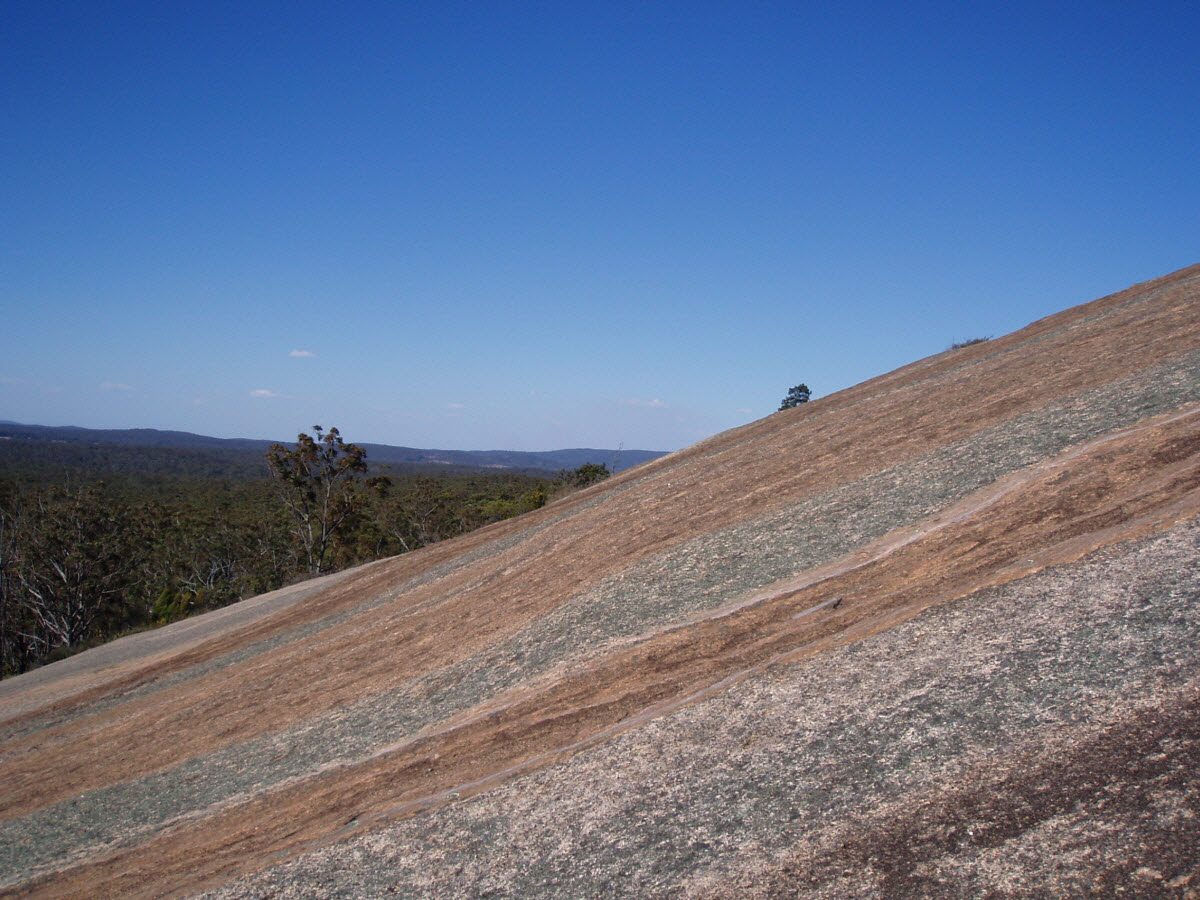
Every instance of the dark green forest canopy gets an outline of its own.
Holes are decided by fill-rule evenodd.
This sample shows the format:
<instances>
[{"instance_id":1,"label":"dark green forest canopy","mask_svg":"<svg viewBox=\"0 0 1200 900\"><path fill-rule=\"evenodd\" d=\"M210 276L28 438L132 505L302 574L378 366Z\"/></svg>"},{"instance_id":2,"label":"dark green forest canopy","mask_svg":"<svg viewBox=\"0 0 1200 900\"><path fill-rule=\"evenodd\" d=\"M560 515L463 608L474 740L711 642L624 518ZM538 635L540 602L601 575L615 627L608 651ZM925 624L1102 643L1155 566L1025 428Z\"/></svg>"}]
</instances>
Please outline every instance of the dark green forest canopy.
<instances>
[{"instance_id":1,"label":"dark green forest canopy","mask_svg":"<svg viewBox=\"0 0 1200 900\"><path fill-rule=\"evenodd\" d=\"M201 449L154 447L78 441L51 440L0 436L0 477L28 484L59 483L64 477L89 479L100 476L151 476L161 478L223 478L245 480L267 478L267 468L261 451L246 449Z\"/></svg>"}]
</instances>

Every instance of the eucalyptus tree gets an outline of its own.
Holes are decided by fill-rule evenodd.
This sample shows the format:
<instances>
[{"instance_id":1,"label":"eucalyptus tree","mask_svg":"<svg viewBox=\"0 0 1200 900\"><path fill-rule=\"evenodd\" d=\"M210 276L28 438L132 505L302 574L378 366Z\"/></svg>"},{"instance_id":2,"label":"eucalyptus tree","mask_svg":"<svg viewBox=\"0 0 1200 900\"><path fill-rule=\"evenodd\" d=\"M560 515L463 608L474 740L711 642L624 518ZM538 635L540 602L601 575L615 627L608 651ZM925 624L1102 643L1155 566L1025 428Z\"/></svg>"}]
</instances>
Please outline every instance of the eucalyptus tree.
<instances>
[{"instance_id":1,"label":"eucalyptus tree","mask_svg":"<svg viewBox=\"0 0 1200 900\"><path fill-rule=\"evenodd\" d=\"M106 502L96 488L78 489L53 488L29 495L16 509L5 514L5 529L12 532L5 540L4 582L5 608L15 606L19 616L15 625L5 619L10 638L21 641L30 657L43 657L59 648L73 648L107 632L120 629L134 617L142 558L142 524L123 505Z\"/></svg>"},{"instance_id":2,"label":"eucalyptus tree","mask_svg":"<svg viewBox=\"0 0 1200 900\"><path fill-rule=\"evenodd\" d=\"M335 536L360 510L363 500L360 475L366 472L366 451L357 445L344 443L336 426L326 432L318 425L313 427L313 434L300 433L295 448L288 448L281 444L273 444L266 453L266 460L279 489L279 495L294 519L294 533L303 547L309 572L317 575L327 571L326 563Z\"/></svg>"}]
</instances>

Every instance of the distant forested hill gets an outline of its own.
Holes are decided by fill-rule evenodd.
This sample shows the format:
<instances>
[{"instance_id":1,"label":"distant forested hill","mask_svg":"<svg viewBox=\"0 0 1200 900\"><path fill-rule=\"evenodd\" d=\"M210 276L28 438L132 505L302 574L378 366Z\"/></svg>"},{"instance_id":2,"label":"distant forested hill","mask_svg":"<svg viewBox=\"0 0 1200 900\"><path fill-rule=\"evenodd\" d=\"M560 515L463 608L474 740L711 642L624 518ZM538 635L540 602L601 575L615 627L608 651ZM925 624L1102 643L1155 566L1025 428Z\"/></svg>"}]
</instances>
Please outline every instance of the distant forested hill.
<instances>
[{"instance_id":1,"label":"distant forested hill","mask_svg":"<svg viewBox=\"0 0 1200 900\"><path fill-rule=\"evenodd\" d=\"M54 427L4 422L0 424L0 465L20 465L35 458L70 468L131 473L155 472L180 476L254 478L266 476L263 455L273 441L217 438L184 432L147 429L103 430L74 427ZM605 464L611 472L621 471L665 454L659 451L578 448L540 452L431 450L365 443L348 434L346 439L366 448L368 463L373 467L385 466L397 472L425 470L501 470L545 474L574 469L586 463ZM280 442L291 444L295 437Z\"/></svg>"},{"instance_id":2,"label":"distant forested hill","mask_svg":"<svg viewBox=\"0 0 1200 900\"><path fill-rule=\"evenodd\" d=\"M510 451L461 451L427 450L376 444L362 444L366 450L368 461L403 466L447 465L468 468L493 469L508 469L527 472L557 472L564 469L575 469L587 463L607 465L610 471L617 472L665 455L662 451L627 450L580 448L538 452Z\"/></svg>"}]
</instances>

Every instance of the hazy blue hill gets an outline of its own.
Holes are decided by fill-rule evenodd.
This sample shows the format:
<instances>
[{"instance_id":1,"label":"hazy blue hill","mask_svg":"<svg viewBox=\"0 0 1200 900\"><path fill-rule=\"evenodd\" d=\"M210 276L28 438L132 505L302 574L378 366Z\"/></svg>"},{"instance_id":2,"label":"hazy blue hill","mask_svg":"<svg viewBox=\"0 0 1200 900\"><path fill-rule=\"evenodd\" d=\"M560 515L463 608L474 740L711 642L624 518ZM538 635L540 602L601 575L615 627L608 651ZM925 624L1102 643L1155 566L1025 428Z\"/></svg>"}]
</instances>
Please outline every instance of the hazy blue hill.
<instances>
[{"instance_id":1,"label":"hazy blue hill","mask_svg":"<svg viewBox=\"0 0 1200 900\"><path fill-rule=\"evenodd\" d=\"M240 446L193 446L96 439L79 435L85 429L44 429L47 435L34 427L0 425L0 477L27 483L58 483L65 477L116 474L178 478L229 478L241 480L264 478L268 475L263 449Z\"/></svg>"},{"instance_id":2,"label":"hazy blue hill","mask_svg":"<svg viewBox=\"0 0 1200 900\"><path fill-rule=\"evenodd\" d=\"M194 449L219 449L266 450L272 441L244 439L223 439L185 432L150 429L124 429L114 430L92 429L70 426L43 426L0 421L0 438L58 441L85 444L103 444Z\"/></svg>"},{"instance_id":3,"label":"hazy blue hill","mask_svg":"<svg viewBox=\"0 0 1200 900\"><path fill-rule=\"evenodd\" d=\"M108 457L103 448L147 448L206 452L205 465L253 476L264 474L261 457L274 441L218 438L185 432L150 429L103 430L66 426L57 427L0 422L0 459L15 456L15 444L27 442L52 442L58 446L53 455L77 465L88 465ZM577 448L539 452L434 450L364 443L347 437L366 448L369 463L401 471L418 469L455 470L476 469L550 473L577 468L585 463L607 464L612 471L621 471L663 455L660 451ZM168 458L151 453L144 465L157 466Z\"/></svg>"},{"instance_id":4,"label":"hazy blue hill","mask_svg":"<svg viewBox=\"0 0 1200 900\"><path fill-rule=\"evenodd\" d=\"M577 468L585 463L606 464L612 471L620 471L662 456L663 452L656 451L579 448L539 452L492 450L486 451L461 451L429 450L373 444L363 444L367 451L367 457L370 462L405 465L445 465L473 468L500 468L524 471L556 471Z\"/></svg>"}]
</instances>

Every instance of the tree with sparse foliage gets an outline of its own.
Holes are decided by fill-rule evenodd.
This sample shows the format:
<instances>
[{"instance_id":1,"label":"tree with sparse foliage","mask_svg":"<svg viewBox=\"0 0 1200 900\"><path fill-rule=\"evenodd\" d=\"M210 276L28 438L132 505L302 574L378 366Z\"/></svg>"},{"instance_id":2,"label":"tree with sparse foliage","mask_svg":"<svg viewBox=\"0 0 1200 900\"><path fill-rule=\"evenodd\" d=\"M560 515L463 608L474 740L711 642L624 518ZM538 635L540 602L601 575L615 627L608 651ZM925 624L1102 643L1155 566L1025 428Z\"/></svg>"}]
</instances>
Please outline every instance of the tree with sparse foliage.
<instances>
[{"instance_id":1,"label":"tree with sparse foliage","mask_svg":"<svg viewBox=\"0 0 1200 900\"><path fill-rule=\"evenodd\" d=\"M810 400L811 396L811 392L806 384L800 384L791 388L779 407L780 411L793 408Z\"/></svg>"},{"instance_id":2,"label":"tree with sparse foliage","mask_svg":"<svg viewBox=\"0 0 1200 900\"><path fill-rule=\"evenodd\" d=\"M26 647L28 657L43 657L56 649L77 647L108 627L119 626L128 610L130 592L135 588L141 545L137 524L124 508L102 502L97 490L56 488L27 497L20 509L0 511L3 534L4 622L8 639L15 639Z\"/></svg>"},{"instance_id":3,"label":"tree with sparse foliage","mask_svg":"<svg viewBox=\"0 0 1200 900\"><path fill-rule=\"evenodd\" d=\"M344 443L336 427L325 433L319 425L313 427L314 435L300 433L294 450L274 443L266 453L267 463L279 486L279 494L295 521L294 533L303 547L310 574L320 574L326 571L325 563L335 535L359 510L361 503L360 479L354 477L366 472L365 450L357 445Z\"/></svg>"}]
</instances>

